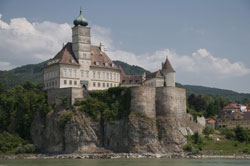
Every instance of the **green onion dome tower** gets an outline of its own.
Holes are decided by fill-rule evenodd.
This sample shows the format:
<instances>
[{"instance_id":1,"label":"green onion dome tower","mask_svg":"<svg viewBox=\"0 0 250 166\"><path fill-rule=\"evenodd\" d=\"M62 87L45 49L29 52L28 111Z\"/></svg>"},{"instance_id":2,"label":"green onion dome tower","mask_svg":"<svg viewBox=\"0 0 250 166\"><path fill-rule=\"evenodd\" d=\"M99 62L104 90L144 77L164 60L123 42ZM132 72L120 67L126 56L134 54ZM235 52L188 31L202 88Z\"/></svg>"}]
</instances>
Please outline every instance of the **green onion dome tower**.
<instances>
[{"instance_id":1,"label":"green onion dome tower","mask_svg":"<svg viewBox=\"0 0 250 166\"><path fill-rule=\"evenodd\" d=\"M73 23L74 23L75 26L87 26L88 24L88 23L87 19L83 17L82 12L82 10L80 10L80 15L75 19Z\"/></svg>"}]
</instances>

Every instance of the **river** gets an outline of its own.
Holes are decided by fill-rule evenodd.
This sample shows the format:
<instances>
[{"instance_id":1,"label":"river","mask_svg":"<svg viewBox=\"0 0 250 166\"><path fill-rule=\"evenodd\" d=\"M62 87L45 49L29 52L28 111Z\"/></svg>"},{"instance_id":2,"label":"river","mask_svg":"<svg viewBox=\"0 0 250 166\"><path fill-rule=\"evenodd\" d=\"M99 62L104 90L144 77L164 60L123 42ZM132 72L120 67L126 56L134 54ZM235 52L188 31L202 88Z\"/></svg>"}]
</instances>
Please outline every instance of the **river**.
<instances>
[{"instance_id":1,"label":"river","mask_svg":"<svg viewBox=\"0 0 250 166\"><path fill-rule=\"evenodd\" d=\"M0 166L250 166L250 160L238 159L25 159L19 160L0 160Z\"/></svg>"}]
</instances>

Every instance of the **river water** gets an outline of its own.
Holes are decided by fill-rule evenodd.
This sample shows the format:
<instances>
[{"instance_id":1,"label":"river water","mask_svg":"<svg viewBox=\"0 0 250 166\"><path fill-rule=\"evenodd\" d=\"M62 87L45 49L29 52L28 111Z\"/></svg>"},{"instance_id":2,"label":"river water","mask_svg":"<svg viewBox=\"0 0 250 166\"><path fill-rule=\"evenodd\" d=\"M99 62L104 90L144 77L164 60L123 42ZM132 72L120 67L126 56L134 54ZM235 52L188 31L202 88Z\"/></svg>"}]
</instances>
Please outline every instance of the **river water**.
<instances>
[{"instance_id":1,"label":"river water","mask_svg":"<svg viewBox=\"0 0 250 166\"><path fill-rule=\"evenodd\" d=\"M0 166L250 166L250 160L236 159L25 159L21 160L0 160Z\"/></svg>"}]
</instances>

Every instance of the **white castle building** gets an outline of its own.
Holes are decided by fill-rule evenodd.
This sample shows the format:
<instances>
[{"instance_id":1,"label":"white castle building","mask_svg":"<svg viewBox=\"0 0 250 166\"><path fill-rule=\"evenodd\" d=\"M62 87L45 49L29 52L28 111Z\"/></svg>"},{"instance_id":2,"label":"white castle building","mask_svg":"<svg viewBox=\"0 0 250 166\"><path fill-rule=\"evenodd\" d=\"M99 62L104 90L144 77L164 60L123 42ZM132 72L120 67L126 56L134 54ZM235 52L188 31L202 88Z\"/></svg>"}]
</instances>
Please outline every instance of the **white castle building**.
<instances>
[{"instance_id":1,"label":"white castle building","mask_svg":"<svg viewBox=\"0 0 250 166\"><path fill-rule=\"evenodd\" d=\"M154 87L175 86L175 73L168 59L162 64L162 69L150 74L136 75L127 75L123 72L122 68L115 65L107 55L104 47L104 43L100 42L100 46L95 46L91 45L91 29L88 25L88 21L83 16L81 10L79 16L74 21L74 26L72 29L72 43L68 42L56 55L56 56L49 61L47 66L44 67L44 89L48 91L49 104L57 103L58 99L63 96L68 98L70 100L69 104L73 104L76 98L83 98L84 94L83 90L104 90L111 87L124 86L150 86Z\"/></svg>"},{"instance_id":2,"label":"white castle building","mask_svg":"<svg viewBox=\"0 0 250 166\"><path fill-rule=\"evenodd\" d=\"M69 88L67 87L83 88L89 90L102 90L107 89L110 87L114 87L119 86L120 82L120 68L118 68L106 54L105 51L104 44L100 43L100 47L91 45L91 41L90 28L86 26L89 24L83 16L81 10L79 15L74 22L74 26L72 29L72 43L67 43L62 49L48 64L44 69L44 85L45 89L60 88Z\"/></svg>"}]
</instances>

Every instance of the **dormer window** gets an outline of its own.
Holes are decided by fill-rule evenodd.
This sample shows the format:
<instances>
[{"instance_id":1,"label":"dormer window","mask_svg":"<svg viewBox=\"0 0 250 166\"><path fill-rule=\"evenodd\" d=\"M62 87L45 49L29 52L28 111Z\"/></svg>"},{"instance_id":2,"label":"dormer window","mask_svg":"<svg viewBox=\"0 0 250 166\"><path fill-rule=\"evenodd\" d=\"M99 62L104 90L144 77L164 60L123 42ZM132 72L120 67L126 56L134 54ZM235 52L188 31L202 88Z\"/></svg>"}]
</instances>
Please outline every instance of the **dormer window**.
<instances>
[{"instance_id":1,"label":"dormer window","mask_svg":"<svg viewBox=\"0 0 250 166\"><path fill-rule=\"evenodd\" d=\"M70 58L70 62L74 64L75 62L75 60L71 59Z\"/></svg>"},{"instance_id":2,"label":"dormer window","mask_svg":"<svg viewBox=\"0 0 250 166\"><path fill-rule=\"evenodd\" d=\"M108 63L104 63L104 66L108 66Z\"/></svg>"},{"instance_id":3,"label":"dormer window","mask_svg":"<svg viewBox=\"0 0 250 166\"><path fill-rule=\"evenodd\" d=\"M99 64L99 62L94 62L94 64L98 66Z\"/></svg>"},{"instance_id":4,"label":"dormer window","mask_svg":"<svg viewBox=\"0 0 250 166\"><path fill-rule=\"evenodd\" d=\"M115 67L115 66L112 62L111 67Z\"/></svg>"}]
</instances>

